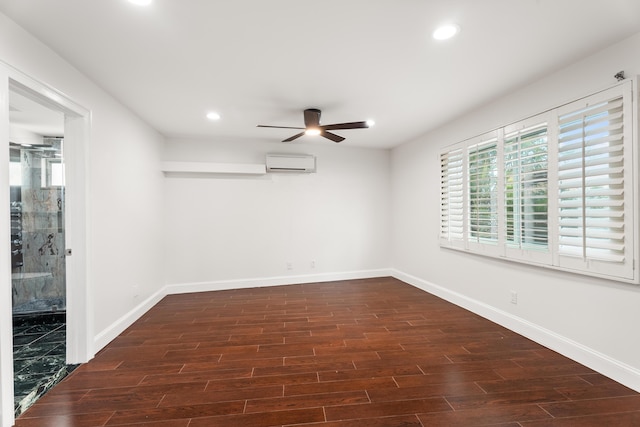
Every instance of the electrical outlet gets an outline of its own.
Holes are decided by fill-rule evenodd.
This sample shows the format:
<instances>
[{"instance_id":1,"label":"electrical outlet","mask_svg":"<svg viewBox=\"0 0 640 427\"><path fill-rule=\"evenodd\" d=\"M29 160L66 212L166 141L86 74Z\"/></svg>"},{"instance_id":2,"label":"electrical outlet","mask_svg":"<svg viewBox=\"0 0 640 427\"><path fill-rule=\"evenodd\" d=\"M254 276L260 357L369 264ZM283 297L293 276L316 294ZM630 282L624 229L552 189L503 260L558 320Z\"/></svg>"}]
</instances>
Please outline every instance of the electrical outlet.
<instances>
[{"instance_id":1,"label":"electrical outlet","mask_svg":"<svg viewBox=\"0 0 640 427\"><path fill-rule=\"evenodd\" d=\"M313 261L310 261L310 267L311 269L315 269L316 265L315 260L311 260Z\"/></svg>"},{"instance_id":2,"label":"electrical outlet","mask_svg":"<svg viewBox=\"0 0 640 427\"><path fill-rule=\"evenodd\" d=\"M287 270L293 270L293 264L291 262L287 262L286 265Z\"/></svg>"},{"instance_id":3,"label":"electrical outlet","mask_svg":"<svg viewBox=\"0 0 640 427\"><path fill-rule=\"evenodd\" d=\"M515 305L519 304L518 303L518 295L516 291L511 291L511 303Z\"/></svg>"}]
</instances>

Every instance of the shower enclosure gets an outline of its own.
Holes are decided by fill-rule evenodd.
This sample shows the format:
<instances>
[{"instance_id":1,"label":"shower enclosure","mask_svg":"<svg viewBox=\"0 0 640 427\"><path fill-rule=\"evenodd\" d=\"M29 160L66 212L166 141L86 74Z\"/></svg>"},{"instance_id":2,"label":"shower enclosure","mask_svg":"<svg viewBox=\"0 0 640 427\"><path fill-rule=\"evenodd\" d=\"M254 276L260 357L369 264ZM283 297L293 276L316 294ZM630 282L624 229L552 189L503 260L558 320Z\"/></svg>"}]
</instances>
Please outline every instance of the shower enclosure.
<instances>
[{"instance_id":1,"label":"shower enclosure","mask_svg":"<svg viewBox=\"0 0 640 427\"><path fill-rule=\"evenodd\" d=\"M65 360L66 350L66 312L64 198L63 137L38 137L35 141L31 138L28 142L10 142L11 267L12 303L14 342L14 399L16 417L67 374L68 370Z\"/></svg>"},{"instance_id":2,"label":"shower enclosure","mask_svg":"<svg viewBox=\"0 0 640 427\"><path fill-rule=\"evenodd\" d=\"M11 143L11 207L12 282L13 310L14 315L64 311L66 306L65 297L64 220L64 196L62 150L63 138L42 138L42 144L27 146Z\"/></svg>"}]
</instances>

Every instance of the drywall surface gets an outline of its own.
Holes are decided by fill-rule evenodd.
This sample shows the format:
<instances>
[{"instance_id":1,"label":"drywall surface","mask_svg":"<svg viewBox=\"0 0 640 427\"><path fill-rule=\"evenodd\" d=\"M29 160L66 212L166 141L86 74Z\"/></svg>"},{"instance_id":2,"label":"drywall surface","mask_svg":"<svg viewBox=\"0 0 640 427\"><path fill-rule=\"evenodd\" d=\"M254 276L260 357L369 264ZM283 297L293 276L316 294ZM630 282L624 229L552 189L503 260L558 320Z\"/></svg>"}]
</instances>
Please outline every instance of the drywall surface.
<instances>
[{"instance_id":1,"label":"drywall surface","mask_svg":"<svg viewBox=\"0 0 640 427\"><path fill-rule=\"evenodd\" d=\"M156 292L163 284L162 216L163 178L159 168L162 137L125 107L44 44L33 37L0 13L0 61L63 94L91 112L91 125L89 138L86 142L89 155L87 168L89 227L89 275L86 285L89 289L95 335L107 328L146 297Z\"/></svg>"},{"instance_id":2,"label":"drywall surface","mask_svg":"<svg viewBox=\"0 0 640 427\"><path fill-rule=\"evenodd\" d=\"M444 295L494 314L499 318L538 331L540 336L560 342L582 354L605 363L605 369L623 371L628 385L640 388L640 334L636 331L640 320L640 287L498 260L440 248L438 243L440 183L439 166L439 152L444 147L600 90L616 83L613 75L623 69L628 77L640 73L640 33L526 87L515 90L509 95L464 116L416 140L394 149L391 156L392 254L394 268L417 285L438 290ZM517 304L511 304L511 292L517 292Z\"/></svg>"},{"instance_id":3,"label":"drywall surface","mask_svg":"<svg viewBox=\"0 0 640 427\"><path fill-rule=\"evenodd\" d=\"M264 164L266 153L302 153L316 155L317 173L270 173L263 175L168 175L165 179L165 228L167 285L240 280L296 277L302 280L337 274L360 272L365 275L370 271L389 267L389 151L350 148L346 143L339 145L331 144L234 143L196 140L167 140L163 157L167 161Z\"/></svg>"}]
</instances>

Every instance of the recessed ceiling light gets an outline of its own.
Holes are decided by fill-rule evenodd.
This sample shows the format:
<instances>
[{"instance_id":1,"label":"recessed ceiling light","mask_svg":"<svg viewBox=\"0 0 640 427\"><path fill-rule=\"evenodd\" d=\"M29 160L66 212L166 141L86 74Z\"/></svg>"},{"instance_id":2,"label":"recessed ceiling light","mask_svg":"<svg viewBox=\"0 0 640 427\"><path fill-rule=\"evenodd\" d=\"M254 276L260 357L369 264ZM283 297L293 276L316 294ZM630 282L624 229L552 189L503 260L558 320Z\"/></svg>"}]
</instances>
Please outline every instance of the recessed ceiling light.
<instances>
[{"instance_id":1,"label":"recessed ceiling light","mask_svg":"<svg viewBox=\"0 0 640 427\"><path fill-rule=\"evenodd\" d=\"M214 121L219 120L221 117L219 113L215 112L210 112L206 114L207 119Z\"/></svg>"},{"instance_id":2,"label":"recessed ceiling light","mask_svg":"<svg viewBox=\"0 0 640 427\"><path fill-rule=\"evenodd\" d=\"M367 120L366 123L368 127L371 127L375 125L375 121L370 119L371 120Z\"/></svg>"},{"instance_id":3,"label":"recessed ceiling light","mask_svg":"<svg viewBox=\"0 0 640 427\"><path fill-rule=\"evenodd\" d=\"M152 0L128 0L130 3L141 6L147 6L151 4L152 2Z\"/></svg>"},{"instance_id":4,"label":"recessed ceiling light","mask_svg":"<svg viewBox=\"0 0 640 427\"><path fill-rule=\"evenodd\" d=\"M433 38L437 40L445 40L449 39L453 37L460 31L460 27L454 24L448 24L438 27L433 33Z\"/></svg>"}]
</instances>

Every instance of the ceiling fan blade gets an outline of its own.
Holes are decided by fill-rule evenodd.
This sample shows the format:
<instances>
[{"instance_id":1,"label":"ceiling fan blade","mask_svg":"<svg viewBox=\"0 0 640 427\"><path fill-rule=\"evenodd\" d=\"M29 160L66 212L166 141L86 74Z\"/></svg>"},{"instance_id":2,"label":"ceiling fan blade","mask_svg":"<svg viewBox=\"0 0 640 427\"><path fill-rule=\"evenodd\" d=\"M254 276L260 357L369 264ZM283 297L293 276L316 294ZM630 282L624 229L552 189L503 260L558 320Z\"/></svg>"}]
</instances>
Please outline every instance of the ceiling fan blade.
<instances>
[{"instance_id":1,"label":"ceiling fan blade","mask_svg":"<svg viewBox=\"0 0 640 427\"><path fill-rule=\"evenodd\" d=\"M330 132L325 131L327 130L322 130L320 134L320 135L337 143L338 143L344 140L345 138L343 137Z\"/></svg>"},{"instance_id":2,"label":"ceiling fan blade","mask_svg":"<svg viewBox=\"0 0 640 427\"><path fill-rule=\"evenodd\" d=\"M304 109L304 122L306 128L316 128L320 126L320 121L321 111L318 109Z\"/></svg>"},{"instance_id":3,"label":"ceiling fan blade","mask_svg":"<svg viewBox=\"0 0 640 427\"><path fill-rule=\"evenodd\" d=\"M282 141L283 142L290 142L298 138L299 138L305 134L305 132L302 132L297 134Z\"/></svg>"},{"instance_id":4,"label":"ceiling fan blade","mask_svg":"<svg viewBox=\"0 0 640 427\"><path fill-rule=\"evenodd\" d=\"M257 125L257 127L270 128L275 128L292 129L303 129L305 128L299 127L279 126L263 125Z\"/></svg>"},{"instance_id":5,"label":"ceiling fan blade","mask_svg":"<svg viewBox=\"0 0 640 427\"><path fill-rule=\"evenodd\" d=\"M352 122L346 123L332 124L320 126L321 129L328 130L346 129L350 129L369 128L368 122L364 121L360 121L358 122Z\"/></svg>"}]
</instances>

